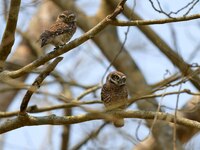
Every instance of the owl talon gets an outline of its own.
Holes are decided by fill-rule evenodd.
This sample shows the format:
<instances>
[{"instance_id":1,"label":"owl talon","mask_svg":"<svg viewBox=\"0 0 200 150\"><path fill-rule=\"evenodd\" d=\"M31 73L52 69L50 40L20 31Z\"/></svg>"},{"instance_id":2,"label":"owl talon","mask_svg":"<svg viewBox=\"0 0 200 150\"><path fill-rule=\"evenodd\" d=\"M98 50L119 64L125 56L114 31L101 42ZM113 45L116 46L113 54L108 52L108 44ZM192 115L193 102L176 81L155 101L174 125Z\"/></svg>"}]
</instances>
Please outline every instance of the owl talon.
<instances>
[{"instance_id":1,"label":"owl talon","mask_svg":"<svg viewBox=\"0 0 200 150\"><path fill-rule=\"evenodd\" d=\"M58 47L62 48L67 44L63 44Z\"/></svg>"},{"instance_id":2,"label":"owl talon","mask_svg":"<svg viewBox=\"0 0 200 150\"><path fill-rule=\"evenodd\" d=\"M59 49L59 46L57 46L53 49L55 50Z\"/></svg>"},{"instance_id":3,"label":"owl talon","mask_svg":"<svg viewBox=\"0 0 200 150\"><path fill-rule=\"evenodd\" d=\"M62 48L67 44L63 44L58 46L57 46L53 49L56 50Z\"/></svg>"}]
</instances>

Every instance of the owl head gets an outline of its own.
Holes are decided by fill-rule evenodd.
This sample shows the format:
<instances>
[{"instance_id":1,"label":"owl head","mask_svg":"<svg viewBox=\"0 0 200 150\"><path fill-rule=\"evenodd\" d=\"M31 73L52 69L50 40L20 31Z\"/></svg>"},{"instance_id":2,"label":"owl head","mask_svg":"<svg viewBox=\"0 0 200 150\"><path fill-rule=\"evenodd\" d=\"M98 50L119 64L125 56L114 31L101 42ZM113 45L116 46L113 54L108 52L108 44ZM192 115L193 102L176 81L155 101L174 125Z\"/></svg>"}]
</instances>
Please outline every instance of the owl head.
<instances>
[{"instance_id":1,"label":"owl head","mask_svg":"<svg viewBox=\"0 0 200 150\"><path fill-rule=\"evenodd\" d=\"M67 10L65 11L57 17L57 21L66 22L64 23L76 22L76 17L75 13L74 13L71 11Z\"/></svg>"},{"instance_id":2,"label":"owl head","mask_svg":"<svg viewBox=\"0 0 200 150\"><path fill-rule=\"evenodd\" d=\"M116 71L114 71L110 73L109 74L107 77L106 82L108 82L115 85L120 86L122 86L126 84L126 77L122 72Z\"/></svg>"}]
</instances>

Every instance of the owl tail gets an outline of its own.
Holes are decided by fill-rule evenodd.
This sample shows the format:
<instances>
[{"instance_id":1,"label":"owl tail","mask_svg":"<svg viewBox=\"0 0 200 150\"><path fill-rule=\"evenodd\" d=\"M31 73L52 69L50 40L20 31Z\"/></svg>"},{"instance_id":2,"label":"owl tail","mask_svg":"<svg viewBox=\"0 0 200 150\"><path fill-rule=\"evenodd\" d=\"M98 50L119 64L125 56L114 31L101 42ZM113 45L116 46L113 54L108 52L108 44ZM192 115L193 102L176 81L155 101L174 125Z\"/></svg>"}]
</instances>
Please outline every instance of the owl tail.
<instances>
[{"instance_id":1,"label":"owl tail","mask_svg":"<svg viewBox=\"0 0 200 150\"><path fill-rule=\"evenodd\" d=\"M118 116L116 117L115 118L113 123L115 127L119 128L124 126L124 118L122 118Z\"/></svg>"}]
</instances>

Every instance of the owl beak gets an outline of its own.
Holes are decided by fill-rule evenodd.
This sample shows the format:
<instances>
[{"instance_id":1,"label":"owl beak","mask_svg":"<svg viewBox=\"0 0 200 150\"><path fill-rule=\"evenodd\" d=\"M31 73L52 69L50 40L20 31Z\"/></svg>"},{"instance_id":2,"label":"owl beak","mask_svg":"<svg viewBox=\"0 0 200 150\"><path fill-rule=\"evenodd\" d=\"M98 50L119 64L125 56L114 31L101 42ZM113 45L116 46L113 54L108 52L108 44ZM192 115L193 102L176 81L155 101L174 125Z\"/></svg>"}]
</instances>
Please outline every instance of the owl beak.
<instances>
[{"instance_id":1,"label":"owl beak","mask_svg":"<svg viewBox=\"0 0 200 150\"><path fill-rule=\"evenodd\" d=\"M125 83L121 80L119 80L118 83L119 86L125 85Z\"/></svg>"},{"instance_id":2,"label":"owl beak","mask_svg":"<svg viewBox=\"0 0 200 150\"><path fill-rule=\"evenodd\" d=\"M77 22L77 18L76 19L75 17L74 22Z\"/></svg>"}]
</instances>

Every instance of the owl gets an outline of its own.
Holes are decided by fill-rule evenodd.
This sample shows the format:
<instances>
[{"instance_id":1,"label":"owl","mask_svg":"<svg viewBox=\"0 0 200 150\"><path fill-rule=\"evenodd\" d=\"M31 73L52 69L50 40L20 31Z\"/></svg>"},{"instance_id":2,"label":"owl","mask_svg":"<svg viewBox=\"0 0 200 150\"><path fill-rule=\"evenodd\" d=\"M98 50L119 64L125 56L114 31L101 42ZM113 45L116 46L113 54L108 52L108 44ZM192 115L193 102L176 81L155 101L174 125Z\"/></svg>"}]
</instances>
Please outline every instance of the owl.
<instances>
[{"instance_id":1,"label":"owl","mask_svg":"<svg viewBox=\"0 0 200 150\"><path fill-rule=\"evenodd\" d=\"M126 85L126 77L123 73L118 71L114 71L114 72L109 73L106 80L106 83L103 85L101 93L101 99L106 108L106 110L110 111L113 110L122 110L126 108L127 106L128 91ZM116 126L114 127L120 127L124 126L124 119L118 116L113 116L115 117L114 120L117 120L112 123Z\"/></svg>"},{"instance_id":2,"label":"owl","mask_svg":"<svg viewBox=\"0 0 200 150\"><path fill-rule=\"evenodd\" d=\"M64 46L71 38L75 32L76 30L76 15L71 11L67 10L62 13L63 14L58 15L56 22L50 26L50 28L44 31L40 36L41 47L42 47L48 44L51 44L55 46L55 49L57 49L60 47Z\"/></svg>"}]
</instances>

